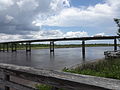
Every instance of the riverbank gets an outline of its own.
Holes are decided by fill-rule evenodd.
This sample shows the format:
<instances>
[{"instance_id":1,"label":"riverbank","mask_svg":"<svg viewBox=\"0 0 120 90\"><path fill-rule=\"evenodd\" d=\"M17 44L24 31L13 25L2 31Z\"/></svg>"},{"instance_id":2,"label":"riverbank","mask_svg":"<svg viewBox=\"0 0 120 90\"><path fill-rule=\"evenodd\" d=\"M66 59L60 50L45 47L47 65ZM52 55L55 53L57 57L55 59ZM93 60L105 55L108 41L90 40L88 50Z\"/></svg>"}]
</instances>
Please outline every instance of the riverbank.
<instances>
[{"instance_id":1,"label":"riverbank","mask_svg":"<svg viewBox=\"0 0 120 90\"><path fill-rule=\"evenodd\" d=\"M54 47L57 48L75 48L82 47L82 45L80 44L64 44L66 45L55 44ZM34 49L46 49L50 48L50 45L48 44L31 44L31 48ZM87 44L84 46L89 47L105 47L114 46L114 44ZM26 48L25 45L19 45L19 43L17 49L20 50L24 50ZM119 46L119 45L118 44L118 46Z\"/></svg>"},{"instance_id":2,"label":"riverbank","mask_svg":"<svg viewBox=\"0 0 120 90\"><path fill-rule=\"evenodd\" d=\"M101 59L103 60L98 60L94 62L89 62L84 64L80 64L82 65L76 67L76 68L74 67L70 68L66 68L62 71L73 73L86 75L90 75L95 76L108 78L119 79L120 81L120 59L115 59L107 60ZM38 85L40 84L36 85L36 87L40 90L50 90L53 88L47 85ZM63 89L58 89L61 90L65 90Z\"/></svg>"},{"instance_id":3,"label":"riverbank","mask_svg":"<svg viewBox=\"0 0 120 90\"><path fill-rule=\"evenodd\" d=\"M65 45L61 44L56 44L55 43L54 48L78 48L83 46L80 44L63 44ZM31 44L31 49L46 49L50 48L50 45L48 44ZM85 47L105 47L114 46L114 44L86 44ZM25 50L26 49L26 45L24 44L17 44L17 50ZM1 47L1 50L3 50L3 48L6 50L7 48L5 48L5 47ZM8 48L10 51L11 48ZM119 44L118 46L120 46ZM11 47L11 46L10 45L10 47Z\"/></svg>"},{"instance_id":4,"label":"riverbank","mask_svg":"<svg viewBox=\"0 0 120 90\"><path fill-rule=\"evenodd\" d=\"M57 48L75 48L82 47L82 45L80 44L67 44L63 45L55 44L54 47ZM31 47L33 49L42 49L49 48L49 44L32 44ZM87 44L84 46L89 47L101 47L114 46L114 44Z\"/></svg>"},{"instance_id":5,"label":"riverbank","mask_svg":"<svg viewBox=\"0 0 120 90\"><path fill-rule=\"evenodd\" d=\"M109 60L99 60L98 62L94 62L85 64L78 66L77 67L72 69L73 68L68 69L70 68L66 68L62 71L68 72L80 74L86 75L90 75L95 76L108 78L119 79L120 81L120 59L113 59Z\"/></svg>"}]
</instances>

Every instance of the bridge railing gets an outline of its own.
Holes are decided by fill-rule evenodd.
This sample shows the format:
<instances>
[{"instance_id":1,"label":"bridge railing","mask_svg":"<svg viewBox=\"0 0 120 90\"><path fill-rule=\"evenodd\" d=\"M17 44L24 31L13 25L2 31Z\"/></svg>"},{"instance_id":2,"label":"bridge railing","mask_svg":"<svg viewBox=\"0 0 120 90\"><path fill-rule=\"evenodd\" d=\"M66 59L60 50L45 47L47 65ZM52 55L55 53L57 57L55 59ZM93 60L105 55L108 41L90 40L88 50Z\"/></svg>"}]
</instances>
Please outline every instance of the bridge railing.
<instances>
[{"instance_id":1,"label":"bridge railing","mask_svg":"<svg viewBox=\"0 0 120 90\"><path fill-rule=\"evenodd\" d=\"M0 90L10 90L10 88L13 88L19 90L38 90L30 86L25 85L24 83L20 84L21 82L20 78L21 79L28 80L33 82L37 82L37 83L49 85L55 88L52 88L52 90L59 90L59 88L63 88L65 90L107 90L105 89L110 90L110 89L119 90L120 88L120 80L110 79L98 77L85 75L81 75L69 73L64 72L56 71L49 70L37 69L30 67L21 66L6 64L0 63L0 72L3 74L0 77L0 86L3 88L0 88ZM15 81L11 79L15 79L16 77L19 79L15 80L19 82L13 82Z\"/></svg>"}]
</instances>

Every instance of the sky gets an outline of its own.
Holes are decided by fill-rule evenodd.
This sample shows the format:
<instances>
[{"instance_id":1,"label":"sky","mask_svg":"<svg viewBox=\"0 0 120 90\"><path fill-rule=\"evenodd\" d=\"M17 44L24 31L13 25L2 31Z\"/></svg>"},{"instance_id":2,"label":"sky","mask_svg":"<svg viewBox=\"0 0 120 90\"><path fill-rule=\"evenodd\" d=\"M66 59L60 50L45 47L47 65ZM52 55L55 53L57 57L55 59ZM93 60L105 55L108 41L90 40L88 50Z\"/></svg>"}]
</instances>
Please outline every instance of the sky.
<instances>
[{"instance_id":1,"label":"sky","mask_svg":"<svg viewBox=\"0 0 120 90\"><path fill-rule=\"evenodd\" d=\"M118 28L113 19L114 18L120 18L120 0L0 0L0 41L24 40L33 39L39 39L56 38L60 38L79 37L83 37L101 35L106 36L111 35L109 36L116 35L116 33Z\"/></svg>"}]
</instances>

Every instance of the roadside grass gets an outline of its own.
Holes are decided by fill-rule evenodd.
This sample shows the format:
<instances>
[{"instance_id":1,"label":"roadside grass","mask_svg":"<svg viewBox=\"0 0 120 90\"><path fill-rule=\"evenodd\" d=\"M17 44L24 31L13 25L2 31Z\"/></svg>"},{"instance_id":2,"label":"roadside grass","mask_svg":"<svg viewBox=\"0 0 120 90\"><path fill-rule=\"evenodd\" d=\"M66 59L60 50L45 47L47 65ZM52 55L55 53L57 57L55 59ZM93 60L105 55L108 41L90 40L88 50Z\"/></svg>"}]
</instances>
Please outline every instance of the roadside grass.
<instances>
[{"instance_id":1,"label":"roadside grass","mask_svg":"<svg viewBox=\"0 0 120 90\"><path fill-rule=\"evenodd\" d=\"M63 71L68 72L75 73L79 74L88 75L96 76L109 78L118 79L120 80L120 59L112 59L110 60L101 60L97 62L90 63L84 64L73 69L64 68Z\"/></svg>"}]
</instances>

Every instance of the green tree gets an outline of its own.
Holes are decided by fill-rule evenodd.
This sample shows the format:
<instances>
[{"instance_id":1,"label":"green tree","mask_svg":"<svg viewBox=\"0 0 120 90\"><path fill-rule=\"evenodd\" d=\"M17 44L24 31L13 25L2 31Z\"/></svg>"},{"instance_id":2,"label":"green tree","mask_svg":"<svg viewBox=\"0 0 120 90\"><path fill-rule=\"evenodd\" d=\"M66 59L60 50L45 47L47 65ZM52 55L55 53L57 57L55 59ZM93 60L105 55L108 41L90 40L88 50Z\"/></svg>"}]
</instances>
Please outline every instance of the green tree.
<instances>
[{"instance_id":1,"label":"green tree","mask_svg":"<svg viewBox=\"0 0 120 90\"><path fill-rule=\"evenodd\" d=\"M118 27L118 30L117 35L119 35L120 37L120 19L114 18L114 20L116 23Z\"/></svg>"}]
</instances>

